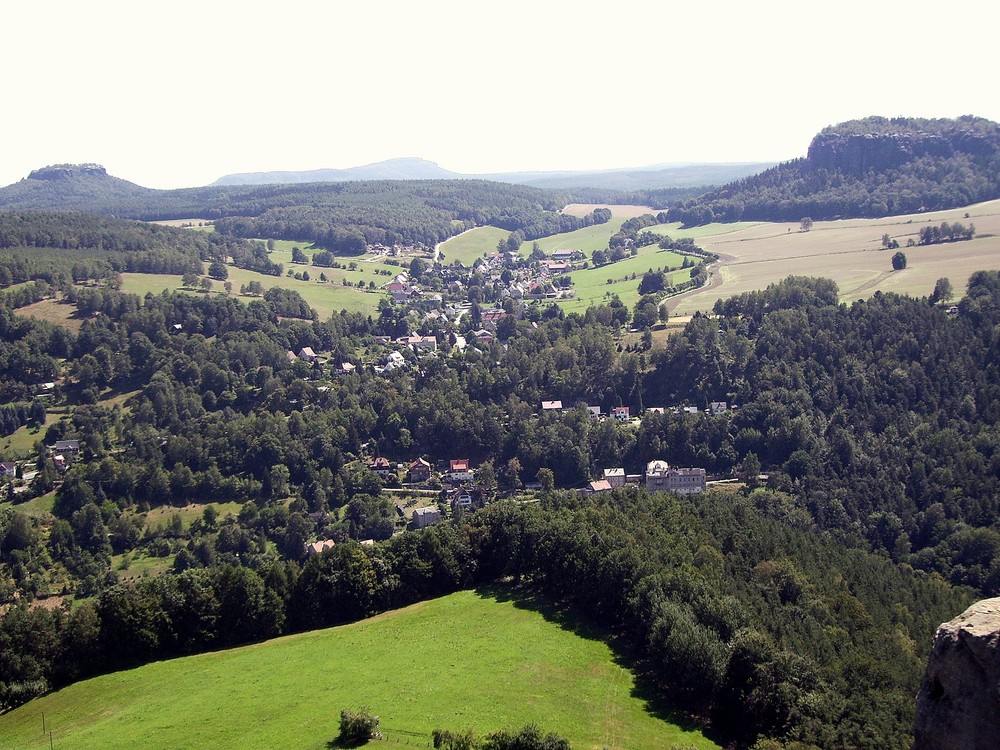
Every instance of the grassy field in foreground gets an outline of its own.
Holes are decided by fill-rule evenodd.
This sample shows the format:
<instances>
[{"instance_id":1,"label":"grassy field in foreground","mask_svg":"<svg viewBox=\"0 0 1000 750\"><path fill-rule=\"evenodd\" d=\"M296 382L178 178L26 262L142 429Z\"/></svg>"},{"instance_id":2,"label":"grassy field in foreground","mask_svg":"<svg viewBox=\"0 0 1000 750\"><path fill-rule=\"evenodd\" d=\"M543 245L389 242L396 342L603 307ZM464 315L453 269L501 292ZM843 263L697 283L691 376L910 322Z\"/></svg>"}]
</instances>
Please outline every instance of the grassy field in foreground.
<instances>
[{"instance_id":1,"label":"grassy field in foreground","mask_svg":"<svg viewBox=\"0 0 1000 750\"><path fill-rule=\"evenodd\" d=\"M648 712L646 703L636 696L632 673L617 665L606 643L584 637L528 608L469 590L343 627L292 636L253 646L161 662L76 684L0 716L0 748L49 748L49 739L40 732L42 711L57 749L266 747L271 749L324 750L336 735L340 709L367 706L379 716L387 741L427 748L433 728L474 729L481 733L533 723L567 737L576 750L654 750L678 745L697 748L717 747L698 732L684 731Z\"/></svg>"}]
</instances>

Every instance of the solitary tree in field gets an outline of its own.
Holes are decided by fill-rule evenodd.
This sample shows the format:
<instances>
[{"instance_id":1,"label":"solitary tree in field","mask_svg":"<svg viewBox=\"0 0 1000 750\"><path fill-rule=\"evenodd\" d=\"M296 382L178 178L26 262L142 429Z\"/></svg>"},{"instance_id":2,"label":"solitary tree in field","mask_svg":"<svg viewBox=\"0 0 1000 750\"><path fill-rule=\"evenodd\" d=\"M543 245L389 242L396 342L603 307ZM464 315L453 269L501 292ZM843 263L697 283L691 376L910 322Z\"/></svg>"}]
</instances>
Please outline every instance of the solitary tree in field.
<instances>
[{"instance_id":1,"label":"solitary tree in field","mask_svg":"<svg viewBox=\"0 0 1000 750\"><path fill-rule=\"evenodd\" d=\"M813 225L813 220L809 217L803 217L800 221L800 231L805 232L810 231Z\"/></svg>"},{"instance_id":2,"label":"solitary tree in field","mask_svg":"<svg viewBox=\"0 0 1000 750\"><path fill-rule=\"evenodd\" d=\"M946 303L953 298L953 289L950 280L946 277L942 277L937 280L931 298L932 305L939 302Z\"/></svg>"},{"instance_id":3,"label":"solitary tree in field","mask_svg":"<svg viewBox=\"0 0 1000 750\"><path fill-rule=\"evenodd\" d=\"M892 257L891 262L894 270L904 270L907 266L907 259L904 253L900 251L895 253Z\"/></svg>"}]
</instances>

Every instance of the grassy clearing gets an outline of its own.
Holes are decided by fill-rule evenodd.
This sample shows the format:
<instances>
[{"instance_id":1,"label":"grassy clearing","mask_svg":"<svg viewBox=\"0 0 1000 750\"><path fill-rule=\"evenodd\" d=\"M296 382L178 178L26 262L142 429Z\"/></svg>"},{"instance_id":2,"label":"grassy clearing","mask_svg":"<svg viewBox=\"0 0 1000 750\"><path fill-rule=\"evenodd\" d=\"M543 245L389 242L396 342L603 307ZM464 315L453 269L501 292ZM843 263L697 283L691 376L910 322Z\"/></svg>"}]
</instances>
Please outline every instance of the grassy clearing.
<instances>
[{"instance_id":1,"label":"grassy clearing","mask_svg":"<svg viewBox=\"0 0 1000 750\"><path fill-rule=\"evenodd\" d=\"M340 280L346 276L351 282L376 280L376 286L386 282L388 277L374 275L372 266L363 268L359 262L360 270L352 272L344 269L324 269L308 266L311 281L302 281L284 276L276 277L230 267L228 280L232 282L234 295L243 302L250 302L254 297L246 297L238 294L240 287L252 281L259 281L265 290L274 287L293 289L301 294L308 304L319 313L321 319L326 319L335 311L343 309L354 312L376 312L379 300L385 293L381 291L373 292L364 291L353 286L349 287L343 285ZM157 295L166 290L203 294L192 290L182 288L180 276L161 274L127 274L122 274L124 291L144 296L148 292ZM224 294L223 282L214 281L212 294ZM330 281L325 283L317 281L321 272L325 272Z\"/></svg>"},{"instance_id":2,"label":"grassy clearing","mask_svg":"<svg viewBox=\"0 0 1000 750\"><path fill-rule=\"evenodd\" d=\"M154 508L145 513L146 523L149 528L153 530L167 528L174 514L180 517L183 528L186 532L195 520L201 518L207 506L213 506L218 514L220 522L228 516L238 514L242 505L237 502L214 502L202 504L193 503L182 507L164 506Z\"/></svg>"},{"instance_id":3,"label":"grassy clearing","mask_svg":"<svg viewBox=\"0 0 1000 750\"><path fill-rule=\"evenodd\" d=\"M506 240L510 233L506 230L490 226L475 228L453 237L441 244L440 251L444 257L443 262L447 264L461 263L467 267L471 267L476 260L484 255L496 252L498 241Z\"/></svg>"},{"instance_id":4,"label":"grassy clearing","mask_svg":"<svg viewBox=\"0 0 1000 750\"><path fill-rule=\"evenodd\" d=\"M547 254L559 249L574 249L582 251L589 259L595 250L606 249L610 238L619 231L625 219L621 217L614 217L607 223L583 228L572 232L564 233L538 239L537 242L543 251ZM521 246L519 251L521 255L526 257L530 254L534 241L525 241Z\"/></svg>"},{"instance_id":5,"label":"grassy clearing","mask_svg":"<svg viewBox=\"0 0 1000 750\"><path fill-rule=\"evenodd\" d=\"M485 732L532 723L567 736L575 748L654 750L677 744L699 748L717 747L698 732L685 731L654 715L637 693L633 674L617 664L608 646L505 598L466 591L339 628L286 637L258 645L156 663L82 682L30 703L0 717L0 748L48 748L48 738L41 735L41 712L57 746L81 750L123 747L166 748L268 747L273 749L324 750L337 733L340 709L368 706L379 716L387 740L427 747L433 728L474 729Z\"/></svg>"},{"instance_id":6,"label":"grassy clearing","mask_svg":"<svg viewBox=\"0 0 1000 750\"><path fill-rule=\"evenodd\" d=\"M120 555L112 556L111 569L117 573L119 581L127 583L134 582L143 577L153 577L168 572L172 567L174 558L173 554L163 557L154 557L141 553L127 553Z\"/></svg>"},{"instance_id":7,"label":"grassy clearing","mask_svg":"<svg viewBox=\"0 0 1000 750\"><path fill-rule=\"evenodd\" d=\"M51 514L55 500L55 490L44 495L32 499L23 503L12 503L8 502L0 503L0 509L7 508L13 508L32 517L39 517Z\"/></svg>"},{"instance_id":8,"label":"grassy clearing","mask_svg":"<svg viewBox=\"0 0 1000 750\"><path fill-rule=\"evenodd\" d=\"M66 327L76 333L80 331L84 318L75 317L76 311L76 306L66 301L51 299L47 299L16 309L15 314L49 322Z\"/></svg>"},{"instance_id":9,"label":"grassy clearing","mask_svg":"<svg viewBox=\"0 0 1000 750\"><path fill-rule=\"evenodd\" d=\"M671 251L659 250L656 245L640 248L639 255L608 265L573 272L569 274L574 286L575 297L558 303L567 312L582 312L592 305L601 304L616 293L625 305L631 308L639 299L638 286L644 273L651 269L679 266L683 261L683 256ZM668 284L675 284L690 278L690 269L680 269L667 274ZM608 279L612 279L612 283L608 284ZM630 278L634 273L636 278Z\"/></svg>"},{"instance_id":10,"label":"grassy clearing","mask_svg":"<svg viewBox=\"0 0 1000 750\"><path fill-rule=\"evenodd\" d=\"M930 295L938 278L949 277L958 297L963 293L969 277L974 271L1000 268L1000 200L958 209L886 218L815 222L810 232L800 232L798 223L771 223L745 224L735 231L701 236L699 245L725 257L718 270L722 283L682 298L676 309L679 314L710 310L717 299L763 288L791 274L828 277L838 284L842 301L848 302L869 297L877 291L922 296ZM939 224L943 221L974 224L978 236L972 241L926 246L905 247L907 239L916 239L921 226ZM897 240L908 260L908 267L899 273L891 270L892 251L882 250L881 238L884 233ZM723 228L740 225L716 225Z\"/></svg>"},{"instance_id":11,"label":"grassy clearing","mask_svg":"<svg viewBox=\"0 0 1000 750\"><path fill-rule=\"evenodd\" d=\"M36 442L43 439L47 428L59 419L59 416L47 413L44 425L23 425L13 433L0 439L0 454L5 458L2 460L11 460L26 457L32 453Z\"/></svg>"}]
</instances>

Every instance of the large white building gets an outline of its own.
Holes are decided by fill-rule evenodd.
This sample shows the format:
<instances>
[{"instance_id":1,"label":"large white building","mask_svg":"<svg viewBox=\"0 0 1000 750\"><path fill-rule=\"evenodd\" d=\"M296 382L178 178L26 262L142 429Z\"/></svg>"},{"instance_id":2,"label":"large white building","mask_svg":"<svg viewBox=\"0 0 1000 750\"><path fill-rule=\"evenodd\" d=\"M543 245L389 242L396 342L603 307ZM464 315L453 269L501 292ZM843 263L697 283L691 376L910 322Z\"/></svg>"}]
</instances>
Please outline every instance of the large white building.
<instances>
[{"instance_id":1,"label":"large white building","mask_svg":"<svg viewBox=\"0 0 1000 750\"><path fill-rule=\"evenodd\" d=\"M704 491L706 484L706 471L702 468L673 468L664 460L653 460L646 466L645 485L649 491L672 492L679 494L697 494Z\"/></svg>"}]
</instances>

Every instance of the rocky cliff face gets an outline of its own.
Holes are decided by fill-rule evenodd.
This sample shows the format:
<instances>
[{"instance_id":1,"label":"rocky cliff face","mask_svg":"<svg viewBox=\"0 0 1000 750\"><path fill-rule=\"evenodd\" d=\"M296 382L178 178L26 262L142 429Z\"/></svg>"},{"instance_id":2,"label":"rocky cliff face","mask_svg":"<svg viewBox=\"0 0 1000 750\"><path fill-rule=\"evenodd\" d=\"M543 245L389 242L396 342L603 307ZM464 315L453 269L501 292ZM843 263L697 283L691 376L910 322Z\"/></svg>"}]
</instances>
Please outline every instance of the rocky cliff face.
<instances>
[{"instance_id":1,"label":"rocky cliff face","mask_svg":"<svg viewBox=\"0 0 1000 750\"><path fill-rule=\"evenodd\" d=\"M67 164L53 165L32 171L29 175L28 179L40 180L60 180L69 178L78 175L86 175L102 177L106 177L107 173L104 167L100 165L91 163L77 165Z\"/></svg>"},{"instance_id":2,"label":"rocky cliff face","mask_svg":"<svg viewBox=\"0 0 1000 750\"><path fill-rule=\"evenodd\" d=\"M824 130L813 139L808 150L808 160L811 167L843 172L847 175L860 176L871 170L880 172L897 168L906 163L925 156L948 160L958 154L965 154L977 161L993 159L1000 145L1000 131L984 121L961 119L954 121L934 121L914 119L902 119L898 122L881 118L871 118L865 121L853 122ZM861 127L863 123L869 123L868 127Z\"/></svg>"},{"instance_id":3,"label":"rocky cliff face","mask_svg":"<svg viewBox=\"0 0 1000 750\"><path fill-rule=\"evenodd\" d=\"M996 750L1000 745L1000 597L977 602L961 615L938 629L925 677L918 695L913 750Z\"/></svg>"}]
</instances>

